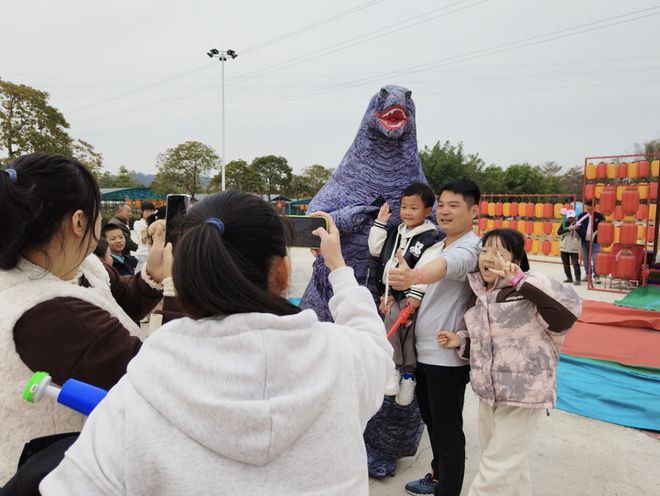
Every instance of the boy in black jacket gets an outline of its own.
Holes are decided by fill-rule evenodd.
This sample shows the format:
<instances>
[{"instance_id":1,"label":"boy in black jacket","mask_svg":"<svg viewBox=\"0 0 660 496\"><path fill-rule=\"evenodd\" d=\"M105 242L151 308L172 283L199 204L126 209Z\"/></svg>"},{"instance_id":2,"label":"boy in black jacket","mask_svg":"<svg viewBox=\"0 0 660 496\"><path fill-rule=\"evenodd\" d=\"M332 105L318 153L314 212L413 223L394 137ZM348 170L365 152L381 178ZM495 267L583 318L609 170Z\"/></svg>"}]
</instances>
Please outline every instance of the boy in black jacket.
<instances>
[{"instance_id":1,"label":"boy in black jacket","mask_svg":"<svg viewBox=\"0 0 660 496\"><path fill-rule=\"evenodd\" d=\"M395 322L400 312L407 303L417 310L428 286L424 284L416 284L404 291L397 291L389 288L387 277L389 268L396 267L396 250L401 248L405 260L411 268L420 267L432 259L432 250L426 250L439 242L439 234L437 228L427 218L431 213L434 202L434 193L428 185L421 183L413 183L404 190L401 197L400 216L402 223L387 230L387 223L391 215L387 202L380 209L377 219L370 231L368 243L371 256L379 258L377 279L381 284L381 310L385 316L385 325L388 330ZM406 405L411 403L414 396L416 363L413 323L410 327L402 326L389 338L394 350L393 359L397 367L388 383L385 394L395 396L397 404Z\"/></svg>"},{"instance_id":2,"label":"boy in black jacket","mask_svg":"<svg viewBox=\"0 0 660 496\"><path fill-rule=\"evenodd\" d=\"M575 229L581 239L582 255L585 273L582 281L587 281L590 273L593 274L592 278L593 282L600 282L599 276L595 272L595 262L596 256L599 251L600 247L596 240L599 223L604 220L604 216L599 212L595 212L593 208L593 202L589 201L584 203L585 211L578 216ZM590 239L594 240L590 258L589 252Z\"/></svg>"}]
</instances>

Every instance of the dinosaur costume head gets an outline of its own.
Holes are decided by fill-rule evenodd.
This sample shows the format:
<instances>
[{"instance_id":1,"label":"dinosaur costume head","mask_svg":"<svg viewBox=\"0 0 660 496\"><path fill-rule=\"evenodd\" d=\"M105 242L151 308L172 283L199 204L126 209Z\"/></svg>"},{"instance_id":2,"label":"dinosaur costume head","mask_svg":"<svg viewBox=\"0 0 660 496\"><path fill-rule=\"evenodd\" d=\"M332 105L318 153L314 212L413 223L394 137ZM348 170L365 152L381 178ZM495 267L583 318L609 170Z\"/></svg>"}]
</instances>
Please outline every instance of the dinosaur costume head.
<instances>
[{"instance_id":1,"label":"dinosaur costume head","mask_svg":"<svg viewBox=\"0 0 660 496\"><path fill-rule=\"evenodd\" d=\"M406 88L389 85L382 88L371 100L362 122L361 129L367 129L373 133L381 135L387 138L397 140L408 134L415 136L415 106L411 97L412 92Z\"/></svg>"},{"instance_id":2,"label":"dinosaur costume head","mask_svg":"<svg viewBox=\"0 0 660 496\"><path fill-rule=\"evenodd\" d=\"M401 192L412 182L427 182L420 164L416 133L415 109L410 90L399 86L384 86L370 101L355 138L332 177L309 203L309 212L321 210L331 214L341 234L342 251L348 265L352 267L359 282L366 285L377 298L376 261L369 255L368 234L379 207L371 206L375 199L381 196L389 203L392 213L389 223L391 227L400 223L399 212ZM314 309L321 320L331 320L327 305L332 293L327 277L328 273L322 258L318 257L314 264L313 276L301 301L301 307Z\"/></svg>"}]
</instances>

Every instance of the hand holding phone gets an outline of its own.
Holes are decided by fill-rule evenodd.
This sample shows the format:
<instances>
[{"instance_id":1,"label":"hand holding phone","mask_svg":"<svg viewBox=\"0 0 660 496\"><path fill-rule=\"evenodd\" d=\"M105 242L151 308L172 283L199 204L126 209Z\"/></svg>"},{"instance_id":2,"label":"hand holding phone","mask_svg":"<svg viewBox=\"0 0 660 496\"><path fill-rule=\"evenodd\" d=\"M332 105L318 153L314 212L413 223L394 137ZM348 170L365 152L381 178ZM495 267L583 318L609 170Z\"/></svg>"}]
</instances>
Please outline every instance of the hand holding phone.
<instances>
[{"instance_id":1,"label":"hand holding phone","mask_svg":"<svg viewBox=\"0 0 660 496\"><path fill-rule=\"evenodd\" d=\"M320 238L312 233L318 228L322 227L327 230L328 224L326 218L315 216L304 216L288 215L287 218L292 229L292 238L288 246L315 248L320 248Z\"/></svg>"},{"instance_id":2,"label":"hand holding phone","mask_svg":"<svg viewBox=\"0 0 660 496\"><path fill-rule=\"evenodd\" d=\"M311 216L324 218L327 223L327 228L322 229L318 229L314 232L320 239L320 252L324 259L326 265L331 271L346 265L341 250L340 237L339 232L331 216L324 212L316 211Z\"/></svg>"},{"instance_id":3,"label":"hand holding phone","mask_svg":"<svg viewBox=\"0 0 660 496\"><path fill-rule=\"evenodd\" d=\"M167 194L166 219L165 242L175 244L181 235L181 222L190 205L190 195L186 194Z\"/></svg>"}]
</instances>

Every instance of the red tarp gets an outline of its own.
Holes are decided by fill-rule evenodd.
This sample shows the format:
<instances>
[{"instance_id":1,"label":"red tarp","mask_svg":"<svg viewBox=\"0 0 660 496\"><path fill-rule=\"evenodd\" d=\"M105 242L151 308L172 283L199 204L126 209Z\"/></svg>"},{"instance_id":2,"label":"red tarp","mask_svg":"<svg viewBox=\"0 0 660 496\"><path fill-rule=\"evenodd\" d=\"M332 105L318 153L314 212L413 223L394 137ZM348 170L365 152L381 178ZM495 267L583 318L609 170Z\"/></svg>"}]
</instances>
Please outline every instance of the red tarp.
<instances>
[{"instance_id":1,"label":"red tarp","mask_svg":"<svg viewBox=\"0 0 660 496\"><path fill-rule=\"evenodd\" d=\"M660 316L658 312L617 306L609 303L584 300L582 314L574 326L567 334L560 352L571 355L608 360L630 365L660 368Z\"/></svg>"}]
</instances>

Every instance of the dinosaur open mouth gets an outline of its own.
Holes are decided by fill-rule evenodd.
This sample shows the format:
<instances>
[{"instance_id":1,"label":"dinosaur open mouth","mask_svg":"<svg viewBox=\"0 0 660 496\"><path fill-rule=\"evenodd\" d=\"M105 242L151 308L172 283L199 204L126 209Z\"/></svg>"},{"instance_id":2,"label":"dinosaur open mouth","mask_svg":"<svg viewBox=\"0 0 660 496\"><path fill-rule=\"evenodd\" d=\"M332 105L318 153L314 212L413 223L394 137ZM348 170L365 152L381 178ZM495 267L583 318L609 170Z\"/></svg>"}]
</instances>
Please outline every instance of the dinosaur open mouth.
<instances>
[{"instance_id":1,"label":"dinosaur open mouth","mask_svg":"<svg viewBox=\"0 0 660 496\"><path fill-rule=\"evenodd\" d=\"M408 118L402 106L396 105L383 110L381 113L377 114L377 118L383 127L388 130L394 130L399 129L405 125L408 119Z\"/></svg>"}]
</instances>

